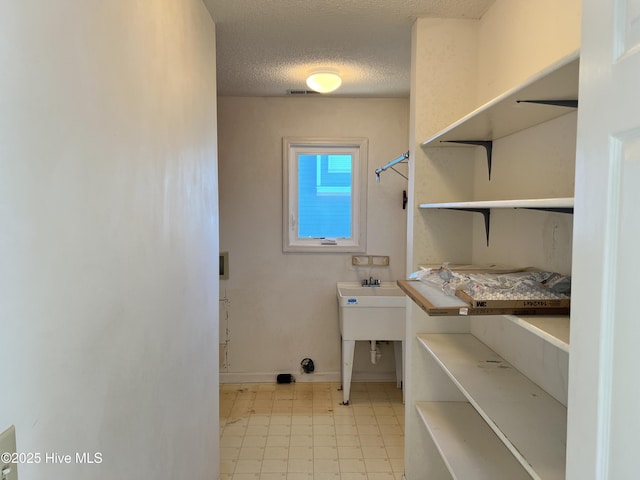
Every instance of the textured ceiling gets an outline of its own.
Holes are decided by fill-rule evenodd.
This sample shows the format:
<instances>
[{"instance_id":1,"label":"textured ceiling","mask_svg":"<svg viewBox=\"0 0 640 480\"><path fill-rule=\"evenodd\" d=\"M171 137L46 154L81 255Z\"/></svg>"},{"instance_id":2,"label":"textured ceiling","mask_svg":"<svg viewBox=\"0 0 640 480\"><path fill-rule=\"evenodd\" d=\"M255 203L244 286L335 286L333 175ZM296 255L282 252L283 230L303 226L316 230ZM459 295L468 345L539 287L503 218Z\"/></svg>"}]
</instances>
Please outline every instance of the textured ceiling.
<instances>
[{"instance_id":1,"label":"textured ceiling","mask_svg":"<svg viewBox=\"0 0 640 480\"><path fill-rule=\"evenodd\" d=\"M343 86L331 95L385 97L409 96L411 26L417 17L480 18L495 0L203 0L216 24L217 37L218 93L227 96L283 96L290 90L306 90L305 78L312 69L328 67L339 71L343 79Z\"/></svg>"}]
</instances>

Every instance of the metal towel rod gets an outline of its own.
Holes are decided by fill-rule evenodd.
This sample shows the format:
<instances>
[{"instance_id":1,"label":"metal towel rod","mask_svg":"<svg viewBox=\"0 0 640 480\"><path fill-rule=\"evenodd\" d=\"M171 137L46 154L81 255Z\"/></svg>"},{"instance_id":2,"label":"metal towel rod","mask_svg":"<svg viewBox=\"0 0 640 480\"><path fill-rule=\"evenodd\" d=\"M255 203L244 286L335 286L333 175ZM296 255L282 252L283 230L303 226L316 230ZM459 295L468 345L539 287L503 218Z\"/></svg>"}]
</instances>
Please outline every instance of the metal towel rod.
<instances>
[{"instance_id":1,"label":"metal towel rod","mask_svg":"<svg viewBox=\"0 0 640 480\"><path fill-rule=\"evenodd\" d=\"M379 184L380 180L380 174L390 168L404 178L408 180L408 177L398 171L393 167L397 164L403 162L409 158L409 150L395 159L389 162L385 165L375 170L376 180Z\"/></svg>"}]
</instances>

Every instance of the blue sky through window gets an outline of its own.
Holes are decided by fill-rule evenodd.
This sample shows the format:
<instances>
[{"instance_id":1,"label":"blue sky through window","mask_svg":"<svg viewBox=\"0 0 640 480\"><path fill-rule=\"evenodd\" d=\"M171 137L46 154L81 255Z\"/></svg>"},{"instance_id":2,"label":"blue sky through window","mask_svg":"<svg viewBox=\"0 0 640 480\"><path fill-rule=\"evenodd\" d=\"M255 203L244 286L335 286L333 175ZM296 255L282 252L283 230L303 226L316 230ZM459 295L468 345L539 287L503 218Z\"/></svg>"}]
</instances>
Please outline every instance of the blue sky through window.
<instances>
[{"instance_id":1,"label":"blue sky through window","mask_svg":"<svg viewBox=\"0 0 640 480\"><path fill-rule=\"evenodd\" d=\"M353 159L351 154L344 154L334 155L328 154L298 154L298 238L350 238L352 234L351 229L352 195L352 175Z\"/></svg>"}]
</instances>

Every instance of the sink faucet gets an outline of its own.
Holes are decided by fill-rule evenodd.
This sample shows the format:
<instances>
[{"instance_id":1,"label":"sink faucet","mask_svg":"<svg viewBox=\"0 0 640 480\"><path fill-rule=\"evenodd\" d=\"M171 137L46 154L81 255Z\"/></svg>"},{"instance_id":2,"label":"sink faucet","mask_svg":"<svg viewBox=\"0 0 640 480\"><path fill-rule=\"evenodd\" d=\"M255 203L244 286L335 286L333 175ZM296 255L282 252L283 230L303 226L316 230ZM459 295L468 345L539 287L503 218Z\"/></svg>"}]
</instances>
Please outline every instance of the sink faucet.
<instances>
[{"instance_id":1,"label":"sink faucet","mask_svg":"<svg viewBox=\"0 0 640 480\"><path fill-rule=\"evenodd\" d=\"M380 280L378 279L374 279L371 275L370 277L367 281L367 279L363 279L361 283L363 287L367 286L372 287L380 286Z\"/></svg>"}]
</instances>

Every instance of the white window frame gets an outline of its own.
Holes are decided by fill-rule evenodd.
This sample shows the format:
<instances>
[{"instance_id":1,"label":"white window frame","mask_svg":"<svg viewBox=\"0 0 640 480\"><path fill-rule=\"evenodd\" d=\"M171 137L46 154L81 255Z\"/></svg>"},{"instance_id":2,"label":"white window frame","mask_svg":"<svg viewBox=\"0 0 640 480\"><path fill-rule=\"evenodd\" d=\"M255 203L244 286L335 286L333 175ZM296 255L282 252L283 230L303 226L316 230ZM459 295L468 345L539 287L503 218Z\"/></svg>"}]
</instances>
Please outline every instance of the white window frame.
<instances>
[{"instance_id":1,"label":"white window frame","mask_svg":"<svg viewBox=\"0 0 640 480\"><path fill-rule=\"evenodd\" d=\"M364 253L366 249L367 189L367 177L368 139L359 137L346 138L283 137L283 252L347 252ZM345 152L353 154L352 185L351 238L337 238L334 245L326 239L314 238L298 238L298 153L339 154Z\"/></svg>"}]
</instances>

